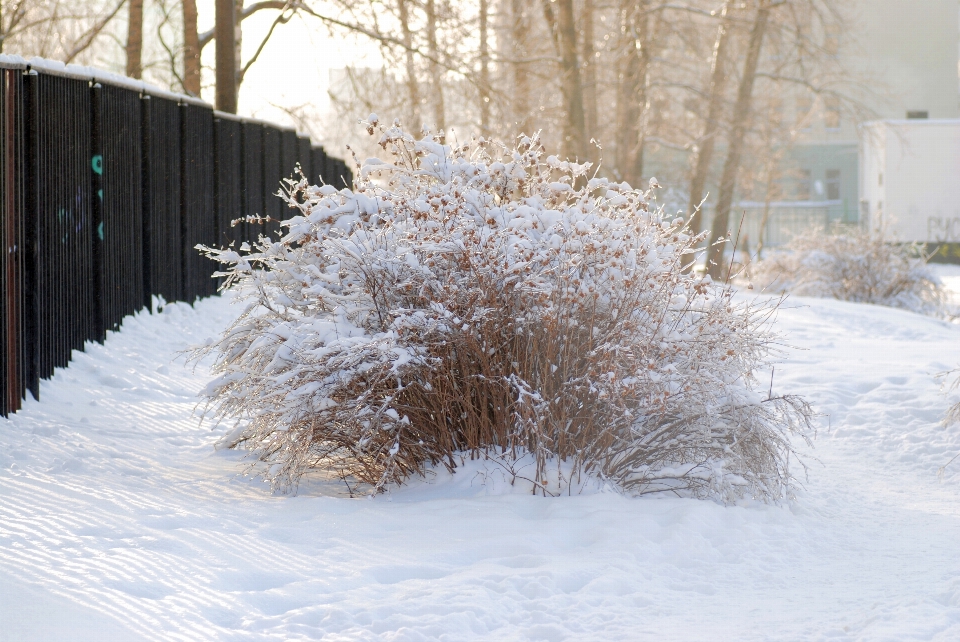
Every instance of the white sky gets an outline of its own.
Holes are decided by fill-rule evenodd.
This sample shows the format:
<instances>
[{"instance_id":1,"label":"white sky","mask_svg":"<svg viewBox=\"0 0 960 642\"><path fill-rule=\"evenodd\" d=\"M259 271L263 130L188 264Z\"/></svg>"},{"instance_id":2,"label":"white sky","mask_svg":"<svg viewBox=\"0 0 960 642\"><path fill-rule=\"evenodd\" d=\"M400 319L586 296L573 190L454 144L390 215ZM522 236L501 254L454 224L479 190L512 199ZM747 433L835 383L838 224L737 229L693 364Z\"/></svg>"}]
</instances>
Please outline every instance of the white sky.
<instances>
[{"instance_id":1,"label":"white sky","mask_svg":"<svg viewBox=\"0 0 960 642\"><path fill-rule=\"evenodd\" d=\"M257 61L248 72L240 90L238 113L282 124L290 123L285 113L270 104L290 107L311 103L324 112L330 104L327 95L329 70L349 65L380 66L381 60L377 48L363 39L338 35L332 38L327 28L317 19L310 16L296 16L289 23L278 26ZM249 60L277 15L277 11L262 11L243 22L243 62ZM215 44L211 43L203 51L203 62L207 68L203 85L210 85L202 97L213 104L213 70L215 59ZM215 11L214 0L198 0L199 29L201 33L213 27ZM323 11L323 3L313 5L318 12L336 16L336 11Z\"/></svg>"}]
</instances>

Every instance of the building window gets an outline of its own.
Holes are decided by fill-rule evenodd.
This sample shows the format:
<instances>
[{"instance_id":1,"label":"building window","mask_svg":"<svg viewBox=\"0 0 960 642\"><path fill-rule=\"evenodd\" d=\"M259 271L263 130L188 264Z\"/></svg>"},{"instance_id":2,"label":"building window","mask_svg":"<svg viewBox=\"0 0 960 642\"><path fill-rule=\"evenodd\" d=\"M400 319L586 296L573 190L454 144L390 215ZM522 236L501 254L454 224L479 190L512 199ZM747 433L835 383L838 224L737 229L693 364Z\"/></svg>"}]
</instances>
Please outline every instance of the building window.
<instances>
[{"instance_id":1,"label":"building window","mask_svg":"<svg viewBox=\"0 0 960 642\"><path fill-rule=\"evenodd\" d=\"M826 172L826 198L829 200L840 200L840 170L836 169L828 169Z\"/></svg>"},{"instance_id":2,"label":"building window","mask_svg":"<svg viewBox=\"0 0 960 642\"><path fill-rule=\"evenodd\" d=\"M811 200L812 178L810 170L802 169L798 171L797 192L797 200L807 201Z\"/></svg>"},{"instance_id":3,"label":"building window","mask_svg":"<svg viewBox=\"0 0 960 642\"><path fill-rule=\"evenodd\" d=\"M834 96L829 96L824 99L825 113L825 128L835 130L840 128L840 103L838 98Z\"/></svg>"},{"instance_id":4,"label":"building window","mask_svg":"<svg viewBox=\"0 0 960 642\"><path fill-rule=\"evenodd\" d=\"M907 111L907 119L929 119L928 111Z\"/></svg>"}]
</instances>

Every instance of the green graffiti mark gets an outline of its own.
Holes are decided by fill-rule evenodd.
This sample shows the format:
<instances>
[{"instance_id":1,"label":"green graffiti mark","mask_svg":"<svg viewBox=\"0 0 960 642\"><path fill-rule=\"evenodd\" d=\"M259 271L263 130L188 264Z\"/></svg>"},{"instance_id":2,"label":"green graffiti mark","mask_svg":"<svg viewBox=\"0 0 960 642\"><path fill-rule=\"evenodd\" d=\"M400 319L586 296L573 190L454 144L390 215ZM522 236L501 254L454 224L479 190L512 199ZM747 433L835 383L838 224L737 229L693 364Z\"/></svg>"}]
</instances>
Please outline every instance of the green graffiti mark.
<instances>
[{"instance_id":1,"label":"green graffiti mark","mask_svg":"<svg viewBox=\"0 0 960 642\"><path fill-rule=\"evenodd\" d=\"M98 190L98 195L101 201L103 200L103 190L101 189Z\"/></svg>"},{"instance_id":2,"label":"green graffiti mark","mask_svg":"<svg viewBox=\"0 0 960 642\"><path fill-rule=\"evenodd\" d=\"M102 155L95 155L92 159L92 167L94 172L99 175L103 175L103 168L102 166L103 162Z\"/></svg>"},{"instance_id":3,"label":"green graffiti mark","mask_svg":"<svg viewBox=\"0 0 960 642\"><path fill-rule=\"evenodd\" d=\"M104 239L103 228L103 222L102 222L98 225L97 229L97 233L99 240L103 240Z\"/></svg>"}]
</instances>

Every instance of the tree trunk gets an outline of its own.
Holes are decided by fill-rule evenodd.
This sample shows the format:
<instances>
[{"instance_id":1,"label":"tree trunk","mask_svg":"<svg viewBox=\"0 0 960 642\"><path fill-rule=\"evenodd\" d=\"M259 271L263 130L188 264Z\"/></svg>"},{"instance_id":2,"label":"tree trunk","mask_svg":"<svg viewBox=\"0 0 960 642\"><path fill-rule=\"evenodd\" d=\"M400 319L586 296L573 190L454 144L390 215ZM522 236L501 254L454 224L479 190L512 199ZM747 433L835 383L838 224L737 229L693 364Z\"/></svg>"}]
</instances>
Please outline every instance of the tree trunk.
<instances>
[{"instance_id":1,"label":"tree trunk","mask_svg":"<svg viewBox=\"0 0 960 642\"><path fill-rule=\"evenodd\" d=\"M488 33L488 20L489 4L488 0L480 0L479 12L480 48L480 89L479 93L480 103L480 127L481 135L490 136L490 85L489 62Z\"/></svg>"},{"instance_id":2,"label":"tree trunk","mask_svg":"<svg viewBox=\"0 0 960 642\"><path fill-rule=\"evenodd\" d=\"M585 124L585 131L584 138L590 160L595 163L599 160L599 150L588 141L597 137L597 84L596 59L594 45L594 26L593 22L594 14L593 0L584 0L582 18L583 44L582 49L584 118Z\"/></svg>"},{"instance_id":3,"label":"tree trunk","mask_svg":"<svg viewBox=\"0 0 960 642\"><path fill-rule=\"evenodd\" d=\"M426 0L428 50L431 58L429 67L434 111L435 128L438 132L445 130L445 111L442 82L442 69L438 63L439 53L437 38L437 20L435 0Z\"/></svg>"},{"instance_id":4,"label":"tree trunk","mask_svg":"<svg viewBox=\"0 0 960 642\"><path fill-rule=\"evenodd\" d=\"M126 47L126 76L133 78L140 79L142 75L142 46L143 24L143 0L130 0L129 5L128 31Z\"/></svg>"},{"instance_id":5,"label":"tree trunk","mask_svg":"<svg viewBox=\"0 0 960 642\"><path fill-rule=\"evenodd\" d=\"M765 192L764 199L764 207L759 228L759 233L757 241L757 260L762 259L762 253L765 243L766 231L777 179L780 174L781 153L772 153L768 152L770 155L767 163L766 170Z\"/></svg>"},{"instance_id":6,"label":"tree trunk","mask_svg":"<svg viewBox=\"0 0 960 642\"><path fill-rule=\"evenodd\" d=\"M584 120L583 97L578 57L578 50L573 5L573 0L557 0L558 9L557 26L558 44L560 51L562 76L561 81L565 112L564 153L570 160L577 159L584 161L587 157L584 136L585 124Z\"/></svg>"},{"instance_id":7,"label":"tree trunk","mask_svg":"<svg viewBox=\"0 0 960 642\"><path fill-rule=\"evenodd\" d=\"M632 164L631 151L634 141L638 139L639 116L635 97L637 93L637 70L638 72L636 38L633 28L633 18L634 12L632 0L622 0L618 12L621 38L619 43L617 97L617 124L615 140L615 167L617 179L633 184L628 178Z\"/></svg>"},{"instance_id":8,"label":"tree trunk","mask_svg":"<svg viewBox=\"0 0 960 642\"><path fill-rule=\"evenodd\" d=\"M199 97L201 88L200 65L200 55L199 38L197 28L197 13L196 0L182 0L184 37L184 74L183 81L185 94Z\"/></svg>"},{"instance_id":9,"label":"tree trunk","mask_svg":"<svg viewBox=\"0 0 960 642\"><path fill-rule=\"evenodd\" d=\"M216 36L216 108L227 113L237 113L237 80L235 35L236 31L235 0L216 0L215 32Z\"/></svg>"},{"instance_id":10,"label":"tree trunk","mask_svg":"<svg viewBox=\"0 0 960 642\"><path fill-rule=\"evenodd\" d=\"M525 4L524 0L511 0L511 15L512 55L514 59L513 72L513 95L512 106L518 133L530 134L530 91L527 62L524 62L528 55L528 47L529 27L524 10Z\"/></svg>"},{"instance_id":11,"label":"tree trunk","mask_svg":"<svg viewBox=\"0 0 960 642\"><path fill-rule=\"evenodd\" d=\"M638 60L639 67L637 74L637 94L635 98L639 120L638 127L638 134L632 154L633 165L631 169L632 184L639 187L642 179L644 164L645 141L649 129L647 81L652 55L654 39L651 35L649 26L650 20L648 2L642 0L638 6L639 18L637 22L637 39L640 44Z\"/></svg>"},{"instance_id":12,"label":"tree trunk","mask_svg":"<svg viewBox=\"0 0 960 642\"><path fill-rule=\"evenodd\" d=\"M724 245L718 243L719 239L728 234L729 215L736 186L736 181L741 162L742 149L748 128L752 102L752 94L760 53L771 8L770 0L761 0L751 30L747 55L734 109L727 155L720 182L717 209L713 224L707 264L708 273L715 279L723 278L723 265Z\"/></svg>"},{"instance_id":13,"label":"tree trunk","mask_svg":"<svg viewBox=\"0 0 960 642\"><path fill-rule=\"evenodd\" d=\"M695 156L694 170L690 183L689 228L694 235L702 231L702 213L699 208L703 198L715 146L715 141L718 134L723 107L723 97L726 81L727 50L733 25L732 21L731 0L727 0L721 10L721 22L719 26L713 54L710 85L708 93L709 98L708 109L702 135Z\"/></svg>"},{"instance_id":14,"label":"tree trunk","mask_svg":"<svg viewBox=\"0 0 960 642\"><path fill-rule=\"evenodd\" d=\"M616 164L620 179L637 187L643 170L643 136L641 130L641 123L647 100L646 89L651 47L648 27L647 0L627 0L622 2L620 11L622 40L621 47L621 68L617 99L618 125Z\"/></svg>"},{"instance_id":15,"label":"tree trunk","mask_svg":"<svg viewBox=\"0 0 960 642\"><path fill-rule=\"evenodd\" d=\"M235 5L235 52L235 70L238 76L237 83L237 95L239 95L239 75L242 68L242 24L244 9L244 0L236 0Z\"/></svg>"},{"instance_id":16,"label":"tree trunk","mask_svg":"<svg viewBox=\"0 0 960 642\"><path fill-rule=\"evenodd\" d=\"M409 101L411 106L410 116L412 120L408 127L415 132L424 125L421 118L420 107L421 99L417 80L414 56L412 49L412 34L410 23L408 0L398 0L399 15L405 51L406 75L406 81Z\"/></svg>"}]
</instances>

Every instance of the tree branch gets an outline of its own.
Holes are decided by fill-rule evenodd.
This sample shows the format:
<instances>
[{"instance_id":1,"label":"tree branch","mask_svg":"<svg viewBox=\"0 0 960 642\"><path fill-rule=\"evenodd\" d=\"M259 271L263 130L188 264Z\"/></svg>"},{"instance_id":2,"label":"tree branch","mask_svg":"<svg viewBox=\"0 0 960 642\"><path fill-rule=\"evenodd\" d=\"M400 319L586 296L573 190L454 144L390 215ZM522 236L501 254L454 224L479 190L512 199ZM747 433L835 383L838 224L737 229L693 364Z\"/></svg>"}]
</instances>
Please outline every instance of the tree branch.
<instances>
[{"instance_id":1,"label":"tree branch","mask_svg":"<svg viewBox=\"0 0 960 642\"><path fill-rule=\"evenodd\" d=\"M281 11L272 23L268 32L262 40L253 56L242 68L238 73L237 84L238 88L242 83L247 71L256 61L278 25L287 23L296 14L299 3L295 0L291 2L284 2ZM288 9L293 9L290 13L286 15ZM258 3L262 5L267 3Z\"/></svg>"},{"instance_id":2,"label":"tree branch","mask_svg":"<svg viewBox=\"0 0 960 642\"><path fill-rule=\"evenodd\" d=\"M299 0L295 2L287 2L283 0L264 0L245 7L239 18L241 21L255 14L260 11L272 9L283 11L289 8L299 9L301 4ZM211 29L199 35L199 45L201 52L204 47L215 39L215 30Z\"/></svg>"},{"instance_id":3,"label":"tree branch","mask_svg":"<svg viewBox=\"0 0 960 642\"><path fill-rule=\"evenodd\" d=\"M80 38L75 46L66 56L63 62L68 64L78 55L89 47L104 28L116 15L126 2L126 0L120 0L111 12L106 16L96 23Z\"/></svg>"}]
</instances>

